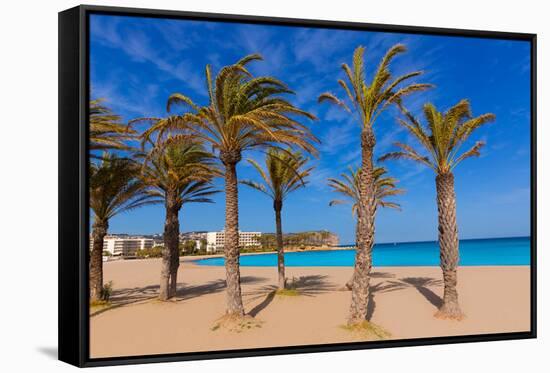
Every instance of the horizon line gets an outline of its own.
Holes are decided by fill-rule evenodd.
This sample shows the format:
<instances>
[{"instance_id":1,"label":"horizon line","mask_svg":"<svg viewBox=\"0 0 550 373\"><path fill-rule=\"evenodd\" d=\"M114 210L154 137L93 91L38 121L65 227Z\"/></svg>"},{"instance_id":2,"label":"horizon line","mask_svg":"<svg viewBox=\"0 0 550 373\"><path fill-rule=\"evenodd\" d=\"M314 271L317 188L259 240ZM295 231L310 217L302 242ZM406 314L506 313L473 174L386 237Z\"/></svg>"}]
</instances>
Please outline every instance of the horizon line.
<instances>
[{"instance_id":1,"label":"horizon line","mask_svg":"<svg viewBox=\"0 0 550 373\"><path fill-rule=\"evenodd\" d=\"M522 235L520 236L508 236L490 237L486 237L464 238L459 238L459 241L480 240L492 240L503 239L526 238L531 238L531 235ZM375 245L399 244L414 243L425 243L438 242L438 238L433 240L408 241L400 241L380 242L376 242ZM353 246L356 244L343 244L338 246Z\"/></svg>"},{"instance_id":2,"label":"horizon line","mask_svg":"<svg viewBox=\"0 0 550 373\"><path fill-rule=\"evenodd\" d=\"M463 238L459 238L459 241L478 240L506 239L521 238L531 238L530 234L525 235L513 236L503 236L483 237ZM399 244L414 243L425 243L438 242L438 239L430 239L426 240L400 241L395 241L375 242L375 245ZM153 233L149 234L139 233L108 233L108 235L117 235L140 236L152 236L156 235L163 236L163 233ZM222 232L220 231L200 231L196 230L192 231L181 232L179 234L192 233ZM300 232L296 232L282 233L285 234L291 234L307 232L314 232L327 231L322 229L320 230L313 230ZM340 244L333 247L355 246L357 243L348 243L344 244ZM276 233L270 232L259 232L265 234L274 234ZM339 234L328 231L330 233L338 235ZM239 231L242 232L250 232L248 231Z\"/></svg>"}]
</instances>

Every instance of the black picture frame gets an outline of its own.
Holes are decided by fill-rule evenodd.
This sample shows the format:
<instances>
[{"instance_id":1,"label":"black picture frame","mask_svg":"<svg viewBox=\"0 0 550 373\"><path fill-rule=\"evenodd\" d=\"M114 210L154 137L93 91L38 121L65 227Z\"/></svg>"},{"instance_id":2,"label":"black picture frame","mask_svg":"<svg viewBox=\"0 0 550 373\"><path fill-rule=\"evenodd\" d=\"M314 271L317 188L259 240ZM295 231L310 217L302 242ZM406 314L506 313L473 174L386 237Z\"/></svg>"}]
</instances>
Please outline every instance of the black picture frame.
<instances>
[{"instance_id":1,"label":"black picture frame","mask_svg":"<svg viewBox=\"0 0 550 373\"><path fill-rule=\"evenodd\" d=\"M376 24L221 14L81 5L59 13L59 225L59 309L58 322L59 360L80 367L84 367L224 358L334 351L457 343L536 338L537 317L536 280L537 265L536 250L536 79L536 34ZM88 132L89 72L88 54L89 48L89 18L90 14L102 14L246 23L376 31L398 33L439 35L528 41L531 46L531 269L531 330L527 332L491 334L332 344L187 353L99 358L89 358L89 315L88 282L89 228L87 175L88 165Z\"/></svg>"}]
</instances>

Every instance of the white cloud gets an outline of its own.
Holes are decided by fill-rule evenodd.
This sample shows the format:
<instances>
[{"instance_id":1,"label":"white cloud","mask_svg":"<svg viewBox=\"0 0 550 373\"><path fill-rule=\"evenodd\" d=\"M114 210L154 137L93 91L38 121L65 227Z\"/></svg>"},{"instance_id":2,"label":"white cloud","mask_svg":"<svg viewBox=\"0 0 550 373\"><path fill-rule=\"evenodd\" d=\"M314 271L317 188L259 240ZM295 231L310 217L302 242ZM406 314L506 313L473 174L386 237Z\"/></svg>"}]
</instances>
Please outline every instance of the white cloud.
<instances>
[{"instance_id":1,"label":"white cloud","mask_svg":"<svg viewBox=\"0 0 550 373\"><path fill-rule=\"evenodd\" d=\"M287 51L286 46L282 43L275 40L275 35L270 28L261 28L255 25L241 25L234 37L234 43L226 43L241 46L248 54L257 53L262 54L263 61L255 63L250 65L250 70L254 73L260 75L266 75L277 76L284 72L285 67L293 62L289 59L290 55Z\"/></svg>"},{"instance_id":2,"label":"white cloud","mask_svg":"<svg viewBox=\"0 0 550 373\"><path fill-rule=\"evenodd\" d=\"M121 93L121 85L116 77L114 73L110 78L101 83L96 83L92 88L92 98L104 98L108 106L118 113L127 112L131 117L125 118L128 120L137 117L152 117L164 115L163 108L157 105L156 100L159 93L159 86L155 84L149 84L144 86L136 85L126 86L127 92Z\"/></svg>"},{"instance_id":3,"label":"white cloud","mask_svg":"<svg viewBox=\"0 0 550 373\"><path fill-rule=\"evenodd\" d=\"M102 22L100 18L96 18L92 24L91 31L94 40L110 48L121 50L136 62L149 63L172 78L180 80L196 93L204 96L206 94L202 80L199 75L190 72L189 62L183 61L173 62L161 55L158 50L153 47L149 38L143 31L137 30L126 31L119 28L120 23L115 19L108 22ZM174 27L172 24L169 29Z\"/></svg>"},{"instance_id":4,"label":"white cloud","mask_svg":"<svg viewBox=\"0 0 550 373\"><path fill-rule=\"evenodd\" d=\"M293 45L293 51L297 62L302 62L306 61L311 63L317 72L325 72L336 69L342 62L339 53L355 44L354 40L358 34L352 31L344 32L333 32L332 30L320 29L304 29L297 32L294 38Z\"/></svg>"},{"instance_id":5,"label":"white cloud","mask_svg":"<svg viewBox=\"0 0 550 373\"><path fill-rule=\"evenodd\" d=\"M329 154L335 154L340 151L341 151L342 147L349 145L358 139L357 134L359 130L359 127L351 117L347 121L340 125L332 124L321 138L321 144L319 145L319 149L322 153Z\"/></svg>"}]
</instances>

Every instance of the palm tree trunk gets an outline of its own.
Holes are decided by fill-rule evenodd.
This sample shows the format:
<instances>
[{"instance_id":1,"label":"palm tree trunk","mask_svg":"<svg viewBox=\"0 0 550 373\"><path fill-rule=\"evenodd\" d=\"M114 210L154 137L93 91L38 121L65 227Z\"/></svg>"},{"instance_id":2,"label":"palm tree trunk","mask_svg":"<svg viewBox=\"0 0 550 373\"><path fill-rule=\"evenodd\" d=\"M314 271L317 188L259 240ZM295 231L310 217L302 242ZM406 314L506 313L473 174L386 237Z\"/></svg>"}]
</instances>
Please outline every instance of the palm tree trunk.
<instances>
[{"instance_id":1,"label":"palm tree trunk","mask_svg":"<svg viewBox=\"0 0 550 373\"><path fill-rule=\"evenodd\" d=\"M106 236L108 228L108 222L96 219L93 225L93 230L92 234L93 244L90 260L90 273L89 277L90 285L90 297L91 301L96 301L100 300L103 287L103 263L102 258L103 254L104 238Z\"/></svg>"},{"instance_id":2,"label":"palm tree trunk","mask_svg":"<svg viewBox=\"0 0 550 373\"><path fill-rule=\"evenodd\" d=\"M177 274L179 267L179 254L177 251L173 252L172 253L172 258L170 274L169 293L170 298L174 297L176 295L177 291Z\"/></svg>"},{"instance_id":3,"label":"palm tree trunk","mask_svg":"<svg viewBox=\"0 0 550 373\"><path fill-rule=\"evenodd\" d=\"M276 219L276 230L277 246L278 268L278 285L279 289L285 289L286 285L285 273L284 254L283 236L282 229L281 213L282 207L282 201L274 200L274 207Z\"/></svg>"},{"instance_id":4,"label":"palm tree trunk","mask_svg":"<svg viewBox=\"0 0 550 373\"><path fill-rule=\"evenodd\" d=\"M166 191L165 211L166 215L165 219L164 234L164 247L162 251L162 262L160 286L159 299L165 301L171 298L175 295L177 282L177 272L179 265L179 223L178 216L177 195L177 191Z\"/></svg>"},{"instance_id":5,"label":"palm tree trunk","mask_svg":"<svg viewBox=\"0 0 550 373\"><path fill-rule=\"evenodd\" d=\"M363 323L366 319L369 294L369 287L370 273L372 266L372 248L374 244L376 201L375 195L373 171L373 163L372 159L375 142L374 134L370 128L364 128L361 135L362 161L360 173L360 200L358 204L356 237L357 243L354 272L353 276L351 305L348 318L348 325Z\"/></svg>"},{"instance_id":6,"label":"palm tree trunk","mask_svg":"<svg viewBox=\"0 0 550 373\"><path fill-rule=\"evenodd\" d=\"M236 164L240 159L240 153L234 152L223 153L220 157L225 166L225 187L226 205L225 228L225 242L224 247L226 275L226 297L227 307L226 314L231 315L244 316L244 310L241 293L240 277L239 258L240 254L239 249L238 205L238 186L237 179Z\"/></svg>"},{"instance_id":7,"label":"palm tree trunk","mask_svg":"<svg viewBox=\"0 0 550 373\"><path fill-rule=\"evenodd\" d=\"M353 271L352 275L349 280L345 284L343 289L352 290L355 276L355 271ZM356 224L356 244L357 246L358 238L358 224Z\"/></svg>"},{"instance_id":8,"label":"palm tree trunk","mask_svg":"<svg viewBox=\"0 0 550 373\"><path fill-rule=\"evenodd\" d=\"M170 280L169 297L175 297L177 290L177 275L180 263L179 260L179 255L180 251L179 246L179 213L180 207L177 202L177 192L174 192L171 203L171 210L170 239L170 247L172 262L171 260L170 275Z\"/></svg>"},{"instance_id":9,"label":"palm tree trunk","mask_svg":"<svg viewBox=\"0 0 550 373\"><path fill-rule=\"evenodd\" d=\"M454 188L454 175L450 173L436 175L436 182L438 213L438 223L440 254L440 265L443 272L444 286L444 292L443 303L436 315L438 317L443 318L460 319L464 317L458 302L458 294L456 289L457 279L457 267L459 259L459 248L458 231L456 219L456 198Z\"/></svg>"}]
</instances>

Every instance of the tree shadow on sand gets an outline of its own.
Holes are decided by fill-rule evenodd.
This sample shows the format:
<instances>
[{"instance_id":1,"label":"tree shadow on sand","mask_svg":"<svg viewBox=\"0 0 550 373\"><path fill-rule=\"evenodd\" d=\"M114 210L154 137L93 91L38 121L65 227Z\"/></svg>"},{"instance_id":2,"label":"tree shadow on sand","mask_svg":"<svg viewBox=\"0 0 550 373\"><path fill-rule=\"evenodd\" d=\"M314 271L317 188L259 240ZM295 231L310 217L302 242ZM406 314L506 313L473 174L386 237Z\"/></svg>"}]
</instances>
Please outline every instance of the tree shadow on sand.
<instances>
[{"instance_id":1,"label":"tree shadow on sand","mask_svg":"<svg viewBox=\"0 0 550 373\"><path fill-rule=\"evenodd\" d=\"M129 305L142 303L153 300L158 297L159 289L159 285L148 285L150 286L119 289L114 289L110 299L110 305L94 311L90 313L90 317L96 316L110 310ZM208 282L206 284L186 286L185 283L178 283L178 288L174 301L179 302L192 299L202 295L217 293L224 290L226 285L225 280L219 279ZM248 276L244 276L240 278L242 284L252 284L262 282L268 279L262 277Z\"/></svg>"},{"instance_id":2,"label":"tree shadow on sand","mask_svg":"<svg viewBox=\"0 0 550 373\"><path fill-rule=\"evenodd\" d=\"M395 278L395 275L391 273L387 272L383 272L375 271L370 273L370 278L381 278L385 279L390 278Z\"/></svg>"},{"instance_id":3,"label":"tree shadow on sand","mask_svg":"<svg viewBox=\"0 0 550 373\"><path fill-rule=\"evenodd\" d=\"M334 284L327 281L328 276L324 275L308 275L292 279L291 284L292 288L296 290L300 296L306 296L310 297L331 291L337 290L337 286ZM245 305L253 302L261 298L265 298L261 302L252 308L248 313L249 315L254 317L268 306L272 302L275 297L278 287L274 285L267 285L258 289L243 293L243 298Z\"/></svg>"},{"instance_id":4,"label":"tree shadow on sand","mask_svg":"<svg viewBox=\"0 0 550 373\"><path fill-rule=\"evenodd\" d=\"M427 287L441 287L443 284L442 280L426 277L406 277L399 280L411 287L413 287L429 302L434 306L439 309L443 302L441 297L433 292L433 291Z\"/></svg>"},{"instance_id":5,"label":"tree shadow on sand","mask_svg":"<svg viewBox=\"0 0 550 373\"><path fill-rule=\"evenodd\" d=\"M177 302L189 300L203 295L216 293L225 290L226 285L226 281L221 279L211 281L205 284L190 286L184 286L184 284L180 285L176 294ZM249 276L242 276L240 280L241 280L241 285L261 283L268 279L263 277Z\"/></svg>"},{"instance_id":6,"label":"tree shadow on sand","mask_svg":"<svg viewBox=\"0 0 550 373\"><path fill-rule=\"evenodd\" d=\"M370 273L369 276L372 279L380 279L395 278L395 275L391 273L387 272L380 272L376 271ZM340 288L340 290L345 291L351 291L351 289L353 281L353 272L352 275L346 283L345 285Z\"/></svg>"},{"instance_id":7,"label":"tree shadow on sand","mask_svg":"<svg viewBox=\"0 0 550 373\"><path fill-rule=\"evenodd\" d=\"M366 320L370 321L376 308L375 294L380 293L384 293L401 290L407 286L397 281L384 281L370 286L370 289L367 306L367 311ZM390 274L390 276L384 278L392 278L396 276Z\"/></svg>"},{"instance_id":8,"label":"tree shadow on sand","mask_svg":"<svg viewBox=\"0 0 550 373\"><path fill-rule=\"evenodd\" d=\"M157 297L158 295L159 285L148 285L150 286L119 289L114 289L109 301L109 305L95 310L92 307L92 312L90 312L90 317L94 317L110 310L134 304L137 304L148 301Z\"/></svg>"},{"instance_id":9,"label":"tree shadow on sand","mask_svg":"<svg viewBox=\"0 0 550 373\"><path fill-rule=\"evenodd\" d=\"M402 290L411 287L415 289L430 303L437 308L441 307L442 301L441 297L436 294L430 289L428 287L442 287L442 281L440 280L428 277L406 277L395 280L384 281L371 286L370 289L369 298L367 308L367 315L366 319L370 321L376 308L375 296L379 293L385 293ZM372 278L376 278L375 276L371 276ZM390 277L394 277L392 274Z\"/></svg>"}]
</instances>

